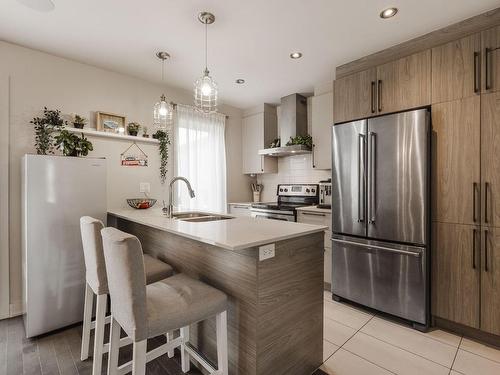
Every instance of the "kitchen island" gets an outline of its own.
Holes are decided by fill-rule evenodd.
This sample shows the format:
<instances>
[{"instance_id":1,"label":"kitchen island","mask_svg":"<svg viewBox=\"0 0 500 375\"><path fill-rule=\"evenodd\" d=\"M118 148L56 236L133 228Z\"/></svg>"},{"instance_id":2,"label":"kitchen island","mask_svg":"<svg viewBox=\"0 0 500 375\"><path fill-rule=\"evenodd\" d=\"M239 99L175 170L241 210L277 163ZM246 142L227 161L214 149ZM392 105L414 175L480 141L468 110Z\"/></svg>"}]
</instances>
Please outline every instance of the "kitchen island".
<instances>
[{"instance_id":1,"label":"kitchen island","mask_svg":"<svg viewBox=\"0 0 500 375\"><path fill-rule=\"evenodd\" d=\"M135 235L140 239L145 252L171 264L177 272L183 272L225 292L229 298L228 322L229 370L230 375L268 375L272 374L305 375L311 374L322 362L323 328L323 252L325 227L321 226L242 217L216 221L194 222L166 218L159 209L138 210L128 209L108 211L108 224ZM191 326L191 340L212 362L216 364L215 319Z\"/></svg>"}]
</instances>

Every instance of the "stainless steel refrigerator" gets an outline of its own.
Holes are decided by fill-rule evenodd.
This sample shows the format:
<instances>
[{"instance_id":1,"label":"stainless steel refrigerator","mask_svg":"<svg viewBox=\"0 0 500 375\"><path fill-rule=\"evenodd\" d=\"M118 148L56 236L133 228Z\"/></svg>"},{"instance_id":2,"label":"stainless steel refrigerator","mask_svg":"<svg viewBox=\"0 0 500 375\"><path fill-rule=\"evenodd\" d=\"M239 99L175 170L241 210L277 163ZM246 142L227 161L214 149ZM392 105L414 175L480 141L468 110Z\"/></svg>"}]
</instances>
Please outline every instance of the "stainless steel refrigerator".
<instances>
[{"instance_id":1,"label":"stainless steel refrigerator","mask_svg":"<svg viewBox=\"0 0 500 375\"><path fill-rule=\"evenodd\" d=\"M334 299L346 299L412 321L415 328L425 329L429 322L429 260L430 238L430 145L431 137L430 114L428 108L340 124L333 126L332 167L332 289Z\"/></svg>"},{"instance_id":2,"label":"stainless steel refrigerator","mask_svg":"<svg viewBox=\"0 0 500 375\"><path fill-rule=\"evenodd\" d=\"M36 336L81 321L83 317L85 278L85 269L79 222L81 216L88 215L106 221L106 159L36 155L24 155L22 162L22 262L24 323L27 337Z\"/></svg>"}]
</instances>

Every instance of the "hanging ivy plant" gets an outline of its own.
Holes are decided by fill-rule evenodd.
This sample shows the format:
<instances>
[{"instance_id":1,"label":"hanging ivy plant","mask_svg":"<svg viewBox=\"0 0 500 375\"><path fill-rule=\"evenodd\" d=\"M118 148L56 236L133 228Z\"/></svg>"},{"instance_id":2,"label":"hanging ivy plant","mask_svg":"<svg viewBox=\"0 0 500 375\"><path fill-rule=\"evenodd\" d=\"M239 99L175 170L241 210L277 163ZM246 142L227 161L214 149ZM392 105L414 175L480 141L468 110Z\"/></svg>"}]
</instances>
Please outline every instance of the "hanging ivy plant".
<instances>
[{"instance_id":1,"label":"hanging ivy plant","mask_svg":"<svg viewBox=\"0 0 500 375\"><path fill-rule=\"evenodd\" d=\"M45 106L43 112L43 117L35 117L30 123L34 124L35 132L35 146L37 153L41 155L52 154L54 149L54 133L62 130L67 123L68 122L61 118L61 112L58 110L49 110Z\"/></svg>"},{"instance_id":2,"label":"hanging ivy plant","mask_svg":"<svg viewBox=\"0 0 500 375\"><path fill-rule=\"evenodd\" d=\"M166 179L168 159L169 154L168 153L168 147L171 143L169 135L167 131L159 130L151 136L155 139L158 139L159 143L160 165L160 178L162 185Z\"/></svg>"}]
</instances>

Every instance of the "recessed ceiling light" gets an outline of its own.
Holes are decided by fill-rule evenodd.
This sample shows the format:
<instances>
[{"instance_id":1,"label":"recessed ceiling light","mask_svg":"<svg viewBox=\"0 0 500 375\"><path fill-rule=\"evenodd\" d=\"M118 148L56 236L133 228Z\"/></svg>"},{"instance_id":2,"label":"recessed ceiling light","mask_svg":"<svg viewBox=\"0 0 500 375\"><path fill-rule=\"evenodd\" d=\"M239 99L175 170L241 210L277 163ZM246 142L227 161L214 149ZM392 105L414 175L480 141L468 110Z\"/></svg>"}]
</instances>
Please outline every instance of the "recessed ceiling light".
<instances>
[{"instance_id":1,"label":"recessed ceiling light","mask_svg":"<svg viewBox=\"0 0 500 375\"><path fill-rule=\"evenodd\" d=\"M245 80L240 78L241 79L236 79L236 81L234 81L238 84L244 84L245 82Z\"/></svg>"},{"instance_id":2,"label":"recessed ceiling light","mask_svg":"<svg viewBox=\"0 0 500 375\"><path fill-rule=\"evenodd\" d=\"M294 52L290 54L290 58L294 59L298 59L302 57L302 53L300 52Z\"/></svg>"},{"instance_id":3,"label":"recessed ceiling light","mask_svg":"<svg viewBox=\"0 0 500 375\"><path fill-rule=\"evenodd\" d=\"M384 10L380 13L380 17L383 19L387 19L392 17L396 15L398 12L398 8L392 7L391 7Z\"/></svg>"}]
</instances>

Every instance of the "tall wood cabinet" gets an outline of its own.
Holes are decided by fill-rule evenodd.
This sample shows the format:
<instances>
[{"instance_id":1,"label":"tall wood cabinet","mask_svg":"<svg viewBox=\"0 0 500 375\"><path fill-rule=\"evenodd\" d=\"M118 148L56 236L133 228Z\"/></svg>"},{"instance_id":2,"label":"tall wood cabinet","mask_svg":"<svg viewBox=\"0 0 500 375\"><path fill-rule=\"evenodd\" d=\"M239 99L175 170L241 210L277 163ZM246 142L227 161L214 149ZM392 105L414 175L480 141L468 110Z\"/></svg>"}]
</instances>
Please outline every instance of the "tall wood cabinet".
<instances>
[{"instance_id":1,"label":"tall wood cabinet","mask_svg":"<svg viewBox=\"0 0 500 375\"><path fill-rule=\"evenodd\" d=\"M434 165L433 188L433 204L432 305L432 312L435 316L482 330L500 336L500 132L500 90L493 87L497 84L496 71L500 72L500 62L494 48L498 32L496 28L479 34L475 34L433 49L432 94L433 148ZM486 44L491 50L485 53Z\"/></svg>"},{"instance_id":2,"label":"tall wood cabinet","mask_svg":"<svg viewBox=\"0 0 500 375\"><path fill-rule=\"evenodd\" d=\"M483 93L500 91L500 26L484 31L481 34L482 70L483 72L481 82L481 87Z\"/></svg>"},{"instance_id":3,"label":"tall wood cabinet","mask_svg":"<svg viewBox=\"0 0 500 375\"><path fill-rule=\"evenodd\" d=\"M429 105L431 101L431 50L426 50L376 67L338 79L334 85L334 119L336 123L354 120Z\"/></svg>"}]
</instances>

